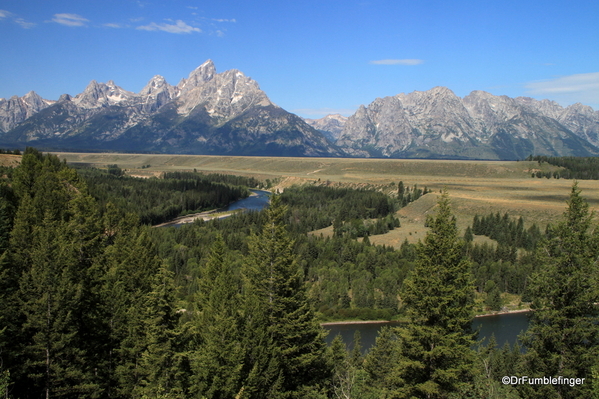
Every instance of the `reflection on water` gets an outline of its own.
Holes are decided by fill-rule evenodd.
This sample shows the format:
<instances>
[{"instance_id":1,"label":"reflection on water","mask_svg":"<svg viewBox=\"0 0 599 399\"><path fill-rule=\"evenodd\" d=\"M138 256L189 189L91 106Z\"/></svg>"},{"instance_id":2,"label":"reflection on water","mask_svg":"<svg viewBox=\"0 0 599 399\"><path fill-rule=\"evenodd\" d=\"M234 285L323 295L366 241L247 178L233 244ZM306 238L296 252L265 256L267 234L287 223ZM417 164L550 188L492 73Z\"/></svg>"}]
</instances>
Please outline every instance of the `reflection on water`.
<instances>
[{"instance_id":1,"label":"reflection on water","mask_svg":"<svg viewBox=\"0 0 599 399\"><path fill-rule=\"evenodd\" d=\"M226 207L219 209L219 212L224 211L230 211L238 209L244 209L248 211L257 211L261 210L267 206L270 198L271 192L262 190L249 190L255 194L246 198L235 202L231 204Z\"/></svg>"},{"instance_id":2,"label":"reflection on water","mask_svg":"<svg viewBox=\"0 0 599 399\"><path fill-rule=\"evenodd\" d=\"M494 334L498 347L502 347L506 342L512 345L516 342L519 334L528 328L529 320L529 313L525 312L521 313L511 313L501 314L476 318L473 322L472 327L475 332L478 328L478 341L485 339L482 343L486 344L489 338ZM380 323L341 324L327 325L322 326L329 331L326 341L330 344L337 334L341 334L344 342L353 348L353 337L356 331L360 331L361 337L361 343L363 351L369 350L374 344L379 330L384 326L397 326L401 323L393 322L391 323L384 322Z\"/></svg>"},{"instance_id":3,"label":"reflection on water","mask_svg":"<svg viewBox=\"0 0 599 399\"><path fill-rule=\"evenodd\" d=\"M236 210L241 209L245 211L259 211L263 209L268 206L270 198L271 192L262 190L250 190L253 194L246 198L237 201L215 211L218 212L223 212ZM183 222L179 223L171 223L163 224L158 227L173 227L177 228L188 223ZM221 218L227 217L231 215L221 216Z\"/></svg>"}]
</instances>

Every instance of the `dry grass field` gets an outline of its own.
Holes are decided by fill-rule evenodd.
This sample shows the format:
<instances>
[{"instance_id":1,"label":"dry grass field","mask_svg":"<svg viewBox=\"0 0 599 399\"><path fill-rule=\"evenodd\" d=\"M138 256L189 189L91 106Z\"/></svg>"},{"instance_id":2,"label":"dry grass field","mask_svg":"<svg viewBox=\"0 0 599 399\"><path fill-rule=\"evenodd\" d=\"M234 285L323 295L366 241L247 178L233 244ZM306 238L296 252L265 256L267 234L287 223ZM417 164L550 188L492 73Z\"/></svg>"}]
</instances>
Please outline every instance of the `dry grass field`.
<instances>
[{"instance_id":1,"label":"dry grass field","mask_svg":"<svg viewBox=\"0 0 599 399\"><path fill-rule=\"evenodd\" d=\"M0 154L0 166L17 166L20 162L21 156L19 155L4 154Z\"/></svg>"},{"instance_id":2,"label":"dry grass field","mask_svg":"<svg viewBox=\"0 0 599 399\"><path fill-rule=\"evenodd\" d=\"M434 211L437 195L443 188L447 188L461 230L470 224L475 214L483 215L493 212L507 212L514 217L522 216L528 226L535 222L542 228L562 215L573 181L560 179L532 178L531 173L538 170L555 170L554 166L525 161L476 161L313 158L241 157L149 154L105 154L57 153L59 157L69 162L101 167L111 164L127 169L129 174L140 176L155 176L164 171L181 170L192 170L243 175L280 181L276 188L282 189L293 184L314 184L341 183L356 186L372 186L385 187L386 191L394 190L399 180L410 186L416 184L421 188L425 186L433 191L398 212L403 227L387 234L370 238L373 243L398 246L406 239L412 243L424 237L425 231L424 222L426 215ZM599 181L580 181L579 186L592 208L599 209ZM321 233L331 234L326 229Z\"/></svg>"}]
</instances>

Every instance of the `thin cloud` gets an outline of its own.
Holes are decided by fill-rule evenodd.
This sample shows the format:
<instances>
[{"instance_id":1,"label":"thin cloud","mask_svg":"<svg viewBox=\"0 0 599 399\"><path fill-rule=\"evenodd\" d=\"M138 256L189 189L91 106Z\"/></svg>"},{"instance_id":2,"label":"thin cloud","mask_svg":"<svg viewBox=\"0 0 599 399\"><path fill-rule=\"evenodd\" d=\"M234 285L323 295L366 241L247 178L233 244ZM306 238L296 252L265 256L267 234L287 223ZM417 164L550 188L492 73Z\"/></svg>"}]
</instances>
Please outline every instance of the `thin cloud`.
<instances>
[{"instance_id":1,"label":"thin cloud","mask_svg":"<svg viewBox=\"0 0 599 399\"><path fill-rule=\"evenodd\" d=\"M118 29L127 27L128 26L117 23L106 23L101 26L117 29Z\"/></svg>"},{"instance_id":2,"label":"thin cloud","mask_svg":"<svg viewBox=\"0 0 599 399\"><path fill-rule=\"evenodd\" d=\"M377 65L406 65L410 66L417 65L424 63L424 60L418 59L384 59L382 60L374 60L369 62L370 64Z\"/></svg>"},{"instance_id":3,"label":"thin cloud","mask_svg":"<svg viewBox=\"0 0 599 399\"><path fill-rule=\"evenodd\" d=\"M65 26L74 27L81 27L85 25L89 20L81 16L76 14L64 13L55 14L52 21L60 24Z\"/></svg>"},{"instance_id":4,"label":"thin cloud","mask_svg":"<svg viewBox=\"0 0 599 399\"><path fill-rule=\"evenodd\" d=\"M28 22L22 18L16 18L14 21L23 28L25 29L29 29L35 26L36 26L36 24L31 22Z\"/></svg>"},{"instance_id":5,"label":"thin cloud","mask_svg":"<svg viewBox=\"0 0 599 399\"><path fill-rule=\"evenodd\" d=\"M559 77L548 80L529 82L525 86L529 95L547 96L561 103L568 103L581 102L590 105L596 106L599 102L599 71L592 73L577 74Z\"/></svg>"},{"instance_id":6,"label":"thin cloud","mask_svg":"<svg viewBox=\"0 0 599 399\"><path fill-rule=\"evenodd\" d=\"M6 19L10 18L11 19L17 24L21 26L21 27L25 29L29 29L35 26L36 26L36 24L31 22L26 21L24 18L19 17L15 14L9 11L5 10L0 10L0 20Z\"/></svg>"},{"instance_id":7,"label":"thin cloud","mask_svg":"<svg viewBox=\"0 0 599 399\"><path fill-rule=\"evenodd\" d=\"M158 24L153 22L148 25L140 26L135 29L141 30L152 31L162 31L170 33L181 34L189 34L195 32L202 32L200 28L193 27L187 24L181 20L177 20L174 24L166 24L168 23Z\"/></svg>"},{"instance_id":8,"label":"thin cloud","mask_svg":"<svg viewBox=\"0 0 599 399\"><path fill-rule=\"evenodd\" d=\"M212 19L213 21L220 22L226 22L235 23L237 22L236 19Z\"/></svg>"}]
</instances>

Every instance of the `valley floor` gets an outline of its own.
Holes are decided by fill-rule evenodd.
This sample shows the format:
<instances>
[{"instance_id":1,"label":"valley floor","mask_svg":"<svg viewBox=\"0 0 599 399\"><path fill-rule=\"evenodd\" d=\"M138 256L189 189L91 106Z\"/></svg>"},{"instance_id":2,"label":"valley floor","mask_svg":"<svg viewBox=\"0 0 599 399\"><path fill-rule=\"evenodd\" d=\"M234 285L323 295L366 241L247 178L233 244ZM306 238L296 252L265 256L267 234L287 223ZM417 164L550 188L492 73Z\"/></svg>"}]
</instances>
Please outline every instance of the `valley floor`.
<instances>
[{"instance_id":1,"label":"valley floor","mask_svg":"<svg viewBox=\"0 0 599 399\"><path fill-rule=\"evenodd\" d=\"M535 223L542 229L561 215L566 208L566 203L573 181L564 179L531 178L531 174L537 171L552 171L557 167L532 161L459 161L447 160L320 158L212 156L153 154L75 153L55 153L62 159L74 164L83 164L102 168L114 163L136 176L159 176L163 171L186 170L195 170L208 173L223 173L254 177L273 182L273 192L281 191L294 184L347 185L354 187L373 187L389 193L396 192L399 181L410 187L428 188L433 191L397 212L403 226L384 235L372 237L371 242L398 247L405 240L416 242L425 235L424 220L436 204L437 194L444 188L448 189L460 230L470 225L475 214L483 215L493 212L508 213L513 217L523 217L527 226ZM592 208L599 210L599 181L586 180L578 182L582 192ZM331 234L325 229L316 233Z\"/></svg>"}]
</instances>

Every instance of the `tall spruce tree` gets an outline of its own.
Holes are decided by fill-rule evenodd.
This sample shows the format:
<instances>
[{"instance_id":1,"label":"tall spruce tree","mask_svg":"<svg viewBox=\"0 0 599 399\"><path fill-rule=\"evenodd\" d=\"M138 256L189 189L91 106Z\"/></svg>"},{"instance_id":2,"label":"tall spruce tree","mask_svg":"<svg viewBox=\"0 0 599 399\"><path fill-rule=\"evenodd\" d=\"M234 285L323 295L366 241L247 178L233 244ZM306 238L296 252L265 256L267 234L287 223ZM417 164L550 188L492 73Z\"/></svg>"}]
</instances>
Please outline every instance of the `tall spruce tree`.
<instances>
[{"instance_id":1,"label":"tall spruce tree","mask_svg":"<svg viewBox=\"0 0 599 399\"><path fill-rule=\"evenodd\" d=\"M240 293L241 284L240 277L235 274L232 263L226 256L226 246L220 233L211 249L208 261L203 268L197 298L195 325L196 337L195 345L190 354L192 371L191 391L198 397L209 399L216 398L233 398L240 390L242 365L244 352L241 341L241 335L239 307L241 302Z\"/></svg>"},{"instance_id":2,"label":"tall spruce tree","mask_svg":"<svg viewBox=\"0 0 599 399\"><path fill-rule=\"evenodd\" d=\"M455 218L451 212L448 194L444 191L438 202L437 216L428 220L429 230L424 241L417 246L417 258L415 268L404 284L400 294L410 321L406 327L400 327L396 330L398 355L396 365L390 376L393 387L391 397L396 398L447 398L451 393L461 391L473 378L474 355L471 347L474 341L474 335L469 331L473 315L473 302L474 288L469 272L469 263L462 255L462 243L459 239Z\"/></svg>"},{"instance_id":3,"label":"tall spruce tree","mask_svg":"<svg viewBox=\"0 0 599 399\"><path fill-rule=\"evenodd\" d=\"M17 283L16 296L19 302L18 316L12 319L21 325L18 335L11 336L11 353L16 354L10 375L14 377L14 394L20 396L35 396L43 392L46 397L67 396L92 397L101 395L96 375L98 363L92 360L96 349L93 345L97 337L95 312L97 301L94 288L97 282L91 267L101 248L101 232L96 204L86 193L86 188L74 172L61 163L54 155L42 156L34 151L29 151L23 156L24 164L15 171L15 189L20 201L11 235L10 246L4 259L10 266L10 280Z\"/></svg>"},{"instance_id":4,"label":"tall spruce tree","mask_svg":"<svg viewBox=\"0 0 599 399\"><path fill-rule=\"evenodd\" d=\"M568 385L528 385L520 387L526 397L553 398L574 398L591 397L592 368L599 362L599 315L595 304L599 301L599 267L597 263L599 256L599 230L592 220L593 216L586 201L582 198L576 182L572 187L564 220L548 228L548 239L540 245L538 252L539 271L531 279L529 288L533 301L534 311L529 328L524 338L524 343L528 349L525 357L527 369L531 376L561 376L573 378L585 378L588 383L572 387Z\"/></svg>"},{"instance_id":5,"label":"tall spruce tree","mask_svg":"<svg viewBox=\"0 0 599 399\"><path fill-rule=\"evenodd\" d=\"M366 381L367 377L361 363L355 363L352 358L354 355L349 353L347 348L342 339L341 335L337 335L332 342L330 348L330 357L333 367L333 374L330 381L333 398L340 399L350 399L354 398L364 399L369 398L366 385Z\"/></svg>"},{"instance_id":6,"label":"tall spruce tree","mask_svg":"<svg viewBox=\"0 0 599 399\"><path fill-rule=\"evenodd\" d=\"M385 326L379 332L375 340L375 344L370 351L366 354L364 362L364 369L367 374L367 384L371 386L374 392L378 392L381 397L383 392L389 392L392 387L392 380L391 376L393 372L394 367L397 362L398 351L397 350L395 329L390 327Z\"/></svg>"},{"instance_id":7,"label":"tall spruce tree","mask_svg":"<svg viewBox=\"0 0 599 399\"><path fill-rule=\"evenodd\" d=\"M244 286L245 302L243 308L246 356L244 363L244 371L247 376L244 380L239 398L305 398L314 397L331 373L326 357L326 347L324 341L324 332L317 322L307 300L303 282L293 249L293 242L287 233L284 221L287 210L281 203L280 197L273 195L261 233L250 238L248 255L244 269L245 282Z\"/></svg>"},{"instance_id":8,"label":"tall spruce tree","mask_svg":"<svg viewBox=\"0 0 599 399\"><path fill-rule=\"evenodd\" d=\"M160 271L161 261L156 255L155 250L143 227L130 227L130 221L123 220L122 226L115 229L119 231L114 238L114 244L105 249L102 262L105 271L101 293L103 312L106 319L107 337L106 350L107 364L102 372L109 383L107 397L131 397L136 388L141 386L145 373L141 364L142 355L147 348L146 336L148 309L147 305L148 297L154 290L156 274Z\"/></svg>"},{"instance_id":9,"label":"tall spruce tree","mask_svg":"<svg viewBox=\"0 0 599 399\"><path fill-rule=\"evenodd\" d=\"M183 373L178 354L181 350L178 344L178 322L179 316L175 304L175 290L172 273L162 264L154 279L152 286L152 291L147 294L145 300L144 318L145 336L140 338L143 342L144 350L141 354L139 361L139 367L140 383L134 388L133 397L150 398L170 398L174 399L186 397L185 378L181 378Z\"/></svg>"}]
</instances>

